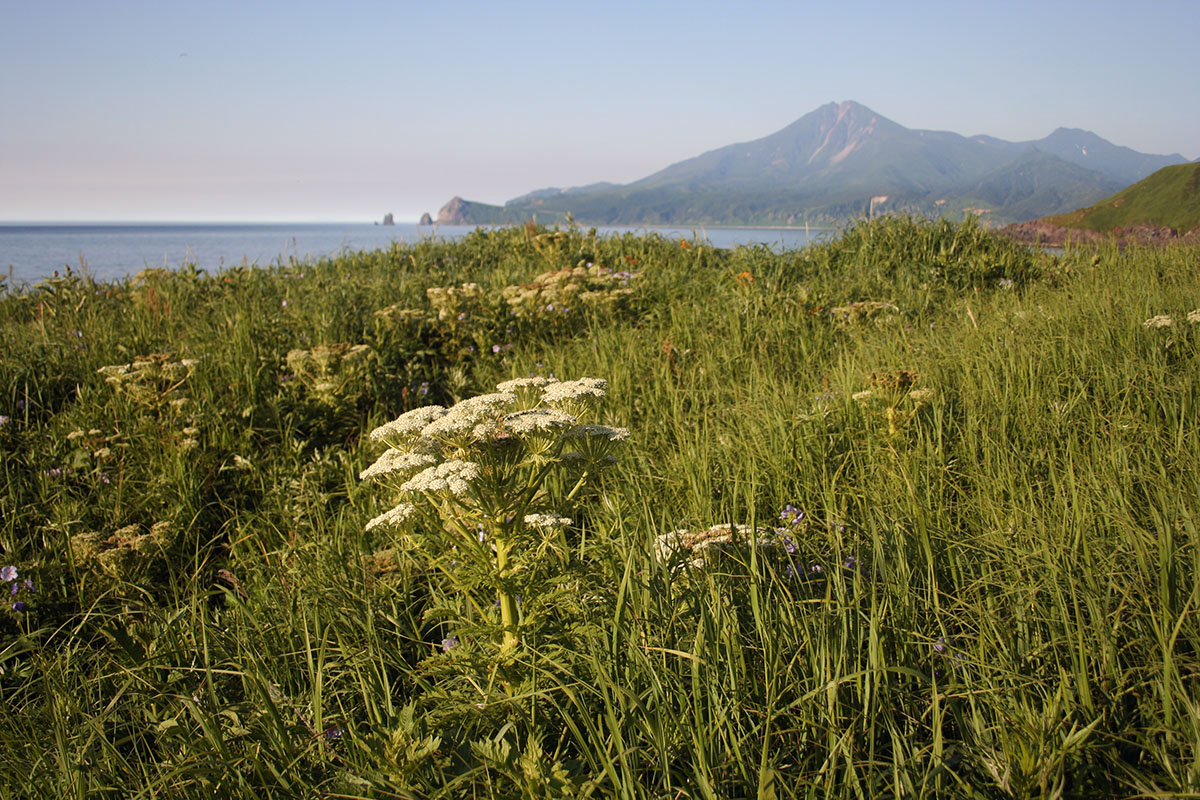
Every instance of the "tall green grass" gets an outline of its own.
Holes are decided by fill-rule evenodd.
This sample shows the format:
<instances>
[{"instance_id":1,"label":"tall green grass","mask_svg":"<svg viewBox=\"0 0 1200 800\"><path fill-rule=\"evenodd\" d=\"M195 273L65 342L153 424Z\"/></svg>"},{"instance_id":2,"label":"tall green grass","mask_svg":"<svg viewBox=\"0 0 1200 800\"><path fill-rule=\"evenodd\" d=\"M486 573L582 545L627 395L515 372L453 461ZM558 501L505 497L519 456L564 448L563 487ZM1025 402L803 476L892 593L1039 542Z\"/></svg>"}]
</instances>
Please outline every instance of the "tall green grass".
<instances>
[{"instance_id":1,"label":"tall green grass","mask_svg":"<svg viewBox=\"0 0 1200 800\"><path fill-rule=\"evenodd\" d=\"M827 244L782 254L763 247L718 252L694 242L521 228L265 269L157 272L112 285L73 275L0 297L0 562L35 580L26 610L0 616L0 797L935 797L1190 797L1200 795L1200 741L1197 511L1200 493L1197 357L1200 255L1195 249L1026 251L973 226L888 219L858 224ZM562 581L576 597L504 664L480 642L442 653L443 624L425 613L444 585L363 523L382 510L356 476L376 455L364 432L410 408L485 392L499 380L531 373L608 378L607 415L634 432L622 465L578 513ZM380 327L376 309L423 305L425 288L477 282L489 293L580 262L641 273L629 314L587 313L514 324L499 305L472 332L500 352L437 333L405 337ZM788 502L806 513L790 530L796 553L729 547L695 569L655 558L656 536L728 522L776 528ZM338 402L318 401L288 376L287 352L335 343L370 344L373 358ZM198 362L180 389L187 403L144 403L114 390L96 370L159 351ZM175 538L106 571L73 552L73 536L172 522ZM889 428L883 403L851 399L902 369L933 394ZM896 310L855 320L832 310L871 300ZM1169 328L1142 325L1159 313L1174 318Z\"/></svg>"}]
</instances>

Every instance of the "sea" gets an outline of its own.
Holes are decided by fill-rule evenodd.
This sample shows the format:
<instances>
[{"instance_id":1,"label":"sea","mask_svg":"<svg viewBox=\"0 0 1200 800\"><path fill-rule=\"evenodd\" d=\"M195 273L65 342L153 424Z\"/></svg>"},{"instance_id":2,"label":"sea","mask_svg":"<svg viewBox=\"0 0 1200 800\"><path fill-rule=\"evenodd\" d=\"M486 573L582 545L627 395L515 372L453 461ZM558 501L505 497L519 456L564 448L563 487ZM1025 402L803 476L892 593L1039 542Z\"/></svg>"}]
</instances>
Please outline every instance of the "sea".
<instances>
[{"instance_id":1,"label":"sea","mask_svg":"<svg viewBox=\"0 0 1200 800\"><path fill-rule=\"evenodd\" d=\"M399 223L393 226L365 223L266 223L22 224L0 223L0 271L11 290L30 286L68 270L89 275L99 281L117 281L148 268L176 269L188 263L211 273L242 265L263 267L393 246L394 242L413 243L432 237L453 241L475 230L476 226L421 226ZM705 243L718 248L763 245L776 249L798 249L828 233L822 230L754 228L628 227L600 227L599 232L605 235L654 232L661 236Z\"/></svg>"}]
</instances>

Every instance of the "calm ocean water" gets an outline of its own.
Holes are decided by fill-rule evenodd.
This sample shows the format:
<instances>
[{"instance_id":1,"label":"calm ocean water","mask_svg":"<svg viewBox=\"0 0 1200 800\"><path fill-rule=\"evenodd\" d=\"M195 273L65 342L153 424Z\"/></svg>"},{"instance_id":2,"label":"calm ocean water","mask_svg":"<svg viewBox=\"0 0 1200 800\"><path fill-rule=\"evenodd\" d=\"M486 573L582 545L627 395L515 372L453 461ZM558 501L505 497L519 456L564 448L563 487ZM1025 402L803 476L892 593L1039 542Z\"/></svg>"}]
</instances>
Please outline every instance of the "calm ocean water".
<instances>
[{"instance_id":1,"label":"calm ocean water","mask_svg":"<svg viewBox=\"0 0 1200 800\"><path fill-rule=\"evenodd\" d=\"M187 262L211 272L245 263L262 266L353 251L386 248L394 241L413 242L434 235L451 241L473 230L475 226L418 227L411 224L383 225L326 223L322 224L96 224L90 225L26 224L0 224L0 273L11 273L13 286L35 283L67 267L77 271L82 267L98 280L116 280L150 267L176 268ZM725 248L748 244L766 244L778 248L798 248L808 243L804 230L692 228L653 228L662 236L707 239L712 246ZM603 233L643 232L644 228L600 228ZM824 233L813 229L813 239Z\"/></svg>"}]
</instances>

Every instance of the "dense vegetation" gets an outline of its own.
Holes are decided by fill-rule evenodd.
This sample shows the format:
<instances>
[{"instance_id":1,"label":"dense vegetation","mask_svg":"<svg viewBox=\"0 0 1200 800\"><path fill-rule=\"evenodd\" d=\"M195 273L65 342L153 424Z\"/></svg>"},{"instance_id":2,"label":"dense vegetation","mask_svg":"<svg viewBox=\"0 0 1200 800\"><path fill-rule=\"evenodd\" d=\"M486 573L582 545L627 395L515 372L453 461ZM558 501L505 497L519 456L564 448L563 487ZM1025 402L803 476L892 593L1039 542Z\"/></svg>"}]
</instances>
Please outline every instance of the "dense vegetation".
<instances>
[{"instance_id":1,"label":"dense vegetation","mask_svg":"<svg viewBox=\"0 0 1200 800\"><path fill-rule=\"evenodd\" d=\"M1177 233L1184 233L1200 227L1200 164L1193 163L1165 167L1141 181L1090 207L1048 218L1048 222L1059 226L1086 229L1106 234L1139 225L1151 225L1171 228Z\"/></svg>"},{"instance_id":2,"label":"dense vegetation","mask_svg":"<svg viewBox=\"0 0 1200 800\"><path fill-rule=\"evenodd\" d=\"M1199 250L1025 250L970 224L888 219L858 224L824 245L782 254L763 247L717 251L695 242L522 227L266 269L150 271L111 286L72 273L0 297L0 587L12 593L0 612L0 797L1022 797L1195 796L1200 790L1200 543ZM490 575L483 530L469 571L438 549L466 509L447 493L434 515L406 530L367 523L389 508L387 493L358 477L382 450L367 433L404 412L488 393L508 378L607 379L595 421L630 430L615 465L577 494L539 476L570 524L525 553L520 574ZM514 446L493 427L476 450Z\"/></svg>"}]
</instances>

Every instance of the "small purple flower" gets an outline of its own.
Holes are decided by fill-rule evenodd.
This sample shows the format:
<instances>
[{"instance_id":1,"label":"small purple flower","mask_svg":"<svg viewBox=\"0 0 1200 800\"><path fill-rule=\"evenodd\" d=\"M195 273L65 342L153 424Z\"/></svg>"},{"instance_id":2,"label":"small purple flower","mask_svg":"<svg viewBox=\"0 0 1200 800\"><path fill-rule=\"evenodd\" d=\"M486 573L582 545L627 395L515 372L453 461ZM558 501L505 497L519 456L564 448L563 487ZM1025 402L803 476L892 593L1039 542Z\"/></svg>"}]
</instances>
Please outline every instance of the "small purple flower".
<instances>
[{"instance_id":1,"label":"small purple flower","mask_svg":"<svg viewBox=\"0 0 1200 800\"><path fill-rule=\"evenodd\" d=\"M804 517L804 513L789 503L779 515L779 519L786 524L791 525L798 524Z\"/></svg>"},{"instance_id":2,"label":"small purple flower","mask_svg":"<svg viewBox=\"0 0 1200 800\"><path fill-rule=\"evenodd\" d=\"M500 345L498 344L494 344L491 349L492 349L493 354L498 354L500 353L502 349Z\"/></svg>"},{"instance_id":3,"label":"small purple flower","mask_svg":"<svg viewBox=\"0 0 1200 800\"><path fill-rule=\"evenodd\" d=\"M945 637L939 636L932 645L934 651L940 653L945 653L949 646L947 639Z\"/></svg>"},{"instance_id":4,"label":"small purple flower","mask_svg":"<svg viewBox=\"0 0 1200 800\"><path fill-rule=\"evenodd\" d=\"M12 610L19 612L25 611L27 606L23 601L17 601L12 604Z\"/></svg>"},{"instance_id":5,"label":"small purple flower","mask_svg":"<svg viewBox=\"0 0 1200 800\"><path fill-rule=\"evenodd\" d=\"M18 399L16 403L17 410L23 412L26 408L26 403L24 399Z\"/></svg>"},{"instance_id":6,"label":"small purple flower","mask_svg":"<svg viewBox=\"0 0 1200 800\"><path fill-rule=\"evenodd\" d=\"M44 471L43 472L44 475L50 477L61 477L64 471L60 468L52 468Z\"/></svg>"},{"instance_id":7,"label":"small purple flower","mask_svg":"<svg viewBox=\"0 0 1200 800\"><path fill-rule=\"evenodd\" d=\"M823 567L818 564L810 564L809 569L810 573L817 574L823 574Z\"/></svg>"},{"instance_id":8,"label":"small purple flower","mask_svg":"<svg viewBox=\"0 0 1200 800\"><path fill-rule=\"evenodd\" d=\"M785 551L789 554L795 554L797 551L797 545L794 539L789 535L785 535L782 539Z\"/></svg>"},{"instance_id":9,"label":"small purple flower","mask_svg":"<svg viewBox=\"0 0 1200 800\"><path fill-rule=\"evenodd\" d=\"M331 741L336 741L341 739L344 733L344 728L338 724L325 730L323 733L324 739Z\"/></svg>"},{"instance_id":10,"label":"small purple flower","mask_svg":"<svg viewBox=\"0 0 1200 800\"><path fill-rule=\"evenodd\" d=\"M24 579L24 585L27 590L31 592L35 592L37 591L31 579Z\"/></svg>"},{"instance_id":11,"label":"small purple flower","mask_svg":"<svg viewBox=\"0 0 1200 800\"><path fill-rule=\"evenodd\" d=\"M476 348L472 345L467 347L467 351L468 353L472 353L476 352Z\"/></svg>"},{"instance_id":12,"label":"small purple flower","mask_svg":"<svg viewBox=\"0 0 1200 800\"><path fill-rule=\"evenodd\" d=\"M0 581L14 581L18 579L18 569L14 566L11 565L0 568Z\"/></svg>"},{"instance_id":13,"label":"small purple flower","mask_svg":"<svg viewBox=\"0 0 1200 800\"><path fill-rule=\"evenodd\" d=\"M14 596L18 593L20 586L18 582L14 581L11 586L10 594Z\"/></svg>"},{"instance_id":14,"label":"small purple flower","mask_svg":"<svg viewBox=\"0 0 1200 800\"><path fill-rule=\"evenodd\" d=\"M845 569L849 570L853 570L857 569L858 563L855 557L851 554L846 560L843 565Z\"/></svg>"},{"instance_id":15,"label":"small purple flower","mask_svg":"<svg viewBox=\"0 0 1200 800\"><path fill-rule=\"evenodd\" d=\"M284 299L281 303L281 307L287 307L288 305L288 300Z\"/></svg>"},{"instance_id":16,"label":"small purple flower","mask_svg":"<svg viewBox=\"0 0 1200 800\"><path fill-rule=\"evenodd\" d=\"M111 483L111 480L107 473L101 473L100 480L102 483L107 485Z\"/></svg>"},{"instance_id":17,"label":"small purple flower","mask_svg":"<svg viewBox=\"0 0 1200 800\"><path fill-rule=\"evenodd\" d=\"M6 425L10 421L10 417L6 415L0 415L0 426Z\"/></svg>"},{"instance_id":18,"label":"small purple flower","mask_svg":"<svg viewBox=\"0 0 1200 800\"><path fill-rule=\"evenodd\" d=\"M457 315L457 320L462 321L466 319L466 312L462 312Z\"/></svg>"},{"instance_id":19,"label":"small purple flower","mask_svg":"<svg viewBox=\"0 0 1200 800\"><path fill-rule=\"evenodd\" d=\"M459 640L457 636L452 636L445 638L441 641L441 645L443 652L447 652L459 646Z\"/></svg>"},{"instance_id":20,"label":"small purple flower","mask_svg":"<svg viewBox=\"0 0 1200 800\"><path fill-rule=\"evenodd\" d=\"M428 395L430 386L429 382L425 381L420 384L418 390L418 395L424 396Z\"/></svg>"},{"instance_id":21,"label":"small purple flower","mask_svg":"<svg viewBox=\"0 0 1200 800\"><path fill-rule=\"evenodd\" d=\"M79 338L83 338L84 334L81 330L76 330L72 329L67 331L67 335Z\"/></svg>"}]
</instances>

